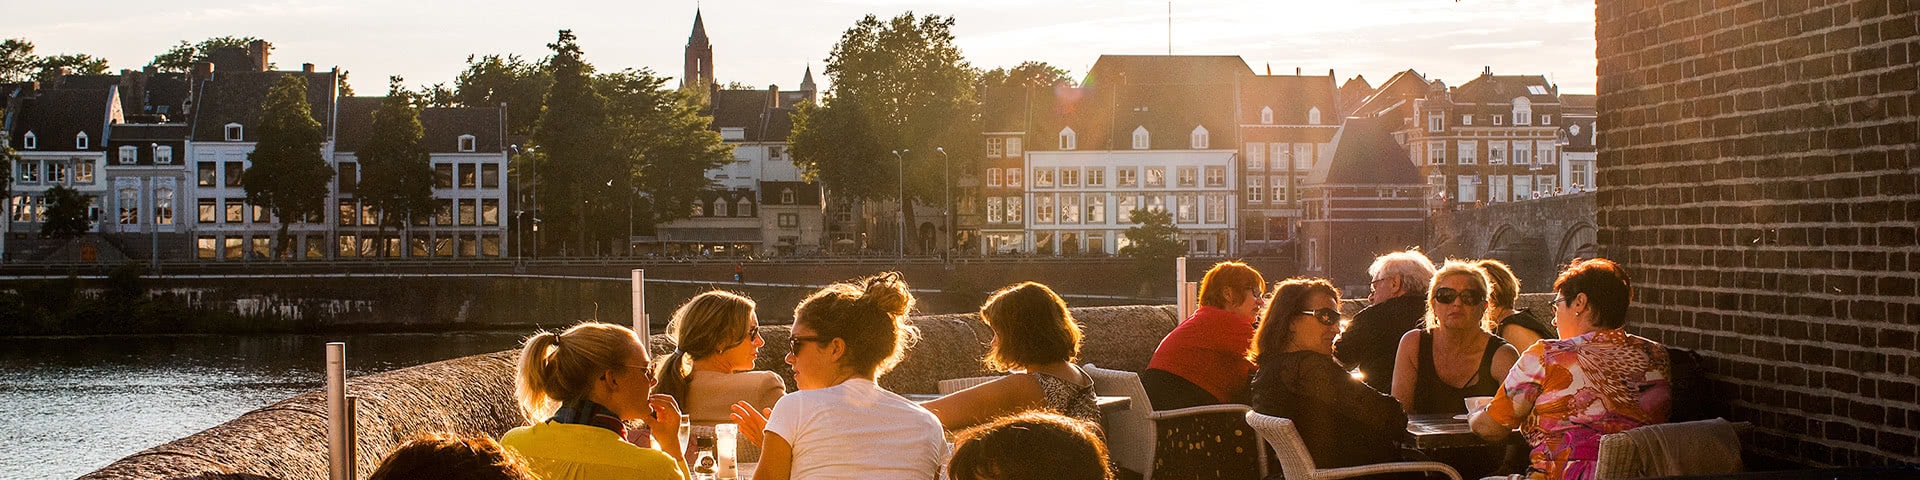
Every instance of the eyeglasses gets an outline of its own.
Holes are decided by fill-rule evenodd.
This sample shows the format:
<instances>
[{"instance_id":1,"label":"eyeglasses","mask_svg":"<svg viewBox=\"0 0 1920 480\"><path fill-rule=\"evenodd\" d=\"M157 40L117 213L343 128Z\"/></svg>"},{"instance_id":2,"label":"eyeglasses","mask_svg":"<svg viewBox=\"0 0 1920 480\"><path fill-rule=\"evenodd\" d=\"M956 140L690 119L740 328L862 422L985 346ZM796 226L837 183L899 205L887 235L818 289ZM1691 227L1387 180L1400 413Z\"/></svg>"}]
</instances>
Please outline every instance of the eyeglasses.
<instances>
[{"instance_id":1,"label":"eyeglasses","mask_svg":"<svg viewBox=\"0 0 1920 480\"><path fill-rule=\"evenodd\" d=\"M1319 323L1325 326L1331 326L1335 325L1340 321L1341 317L1340 313L1335 308L1322 308L1318 309L1301 311L1300 314L1314 317Z\"/></svg>"},{"instance_id":2,"label":"eyeglasses","mask_svg":"<svg viewBox=\"0 0 1920 480\"><path fill-rule=\"evenodd\" d=\"M789 352L797 352L801 343L802 342L823 343L832 339L832 337L818 336L794 336L790 338Z\"/></svg>"},{"instance_id":3,"label":"eyeglasses","mask_svg":"<svg viewBox=\"0 0 1920 480\"><path fill-rule=\"evenodd\" d=\"M1486 300L1486 292L1481 290L1475 289L1457 290L1450 288L1439 288L1434 290L1432 299L1439 304L1453 304L1457 298L1466 306L1475 306L1482 305Z\"/></svg>"},{"instance_id":4,"label":"eyeglasses","mask_svg":"<svg viewBox=\"0 0 1920 480\"><path fill-rule=\"evenodd\" d=\"M1554 305L1564 304L1570 308L1575 296L1566 296L1561 294L1557 294L1552 301Z\"/></svg>"},{"instance_id":5,"label":"eyeglasses","mask_svg":"<svg viewBox=\"0 0 1920 480\"><path fill-rule=\"evenodd\" d=\"M637 369L641 370L650 383L659 383L654 373L651 365L645 364L625 364L624 366L628 368Z\"/></svg>"}]
</instances>

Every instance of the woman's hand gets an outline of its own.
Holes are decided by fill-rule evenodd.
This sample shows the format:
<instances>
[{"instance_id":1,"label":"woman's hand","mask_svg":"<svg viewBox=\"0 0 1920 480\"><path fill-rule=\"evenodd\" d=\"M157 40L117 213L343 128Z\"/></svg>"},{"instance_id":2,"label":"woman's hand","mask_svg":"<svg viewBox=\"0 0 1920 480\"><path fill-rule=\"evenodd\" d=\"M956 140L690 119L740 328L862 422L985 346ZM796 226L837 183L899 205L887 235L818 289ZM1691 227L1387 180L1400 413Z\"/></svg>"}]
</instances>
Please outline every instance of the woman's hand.
<instances>
[{"instance_id":1,"label":"woman's hand","mask_svg":"<svg viewBox=\"0 0 1920 480\"><path fill-rule=\"evenodd\" d=\"M740 434L755 446L763 446L763 433L768 422L767 418L772 415L772 411L768 409L757 409L748 402L743 400L732 405L730 417L739 427Z\"/></svg>"},{"instance_id":2,"label":"woman's hand","mask_svg":"<svg viewBox=\"0 0 1920 480\"><path fill-rule=\"evenodd\" d=\"M649 397L650 415L642 418L643 422L649 427L655 440L662 450L678 460L684 461L685 445L680 445L679 434L681 413L677 403L672 396L665 394L651 394Z\"/></svg>"}]
</instances>

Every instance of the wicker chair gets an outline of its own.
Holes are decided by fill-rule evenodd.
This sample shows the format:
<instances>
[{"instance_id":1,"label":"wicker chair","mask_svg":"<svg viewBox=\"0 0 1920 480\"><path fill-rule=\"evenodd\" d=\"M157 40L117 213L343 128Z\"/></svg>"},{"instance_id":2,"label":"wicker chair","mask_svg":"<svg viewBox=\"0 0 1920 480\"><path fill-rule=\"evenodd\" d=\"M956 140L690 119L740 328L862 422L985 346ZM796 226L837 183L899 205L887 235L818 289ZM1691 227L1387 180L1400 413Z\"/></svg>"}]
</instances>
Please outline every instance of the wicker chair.
<instances>
[{"instance_id":1,"label":"wicker chair","mask_svg":"<svg viewBox=\"0 0 1920 480\"><path fill-rule=\"evenodd\" d=\"M1395 462L1351 467L1318 469L1290 419L1265 415L1257 412L1247 411L1244 420L1255 429L1263 440L1274 449L1286 480L1325 480L1346 478L1383 473L1402 472L1439 472L1454 480L1461 480L1459 474L1450 466L1437 462Z\"/></svg>"},{"instance_id":2,"label":"wicker chair","mask_svg":"<svg viewBox=\"0 0 1920 480\"><path fill-rule=\"evenodd\" d=\"M1106 369L1087 363L1082 369L1093 379L1096 394L1107 396L1126 396L1130 398L1128 411L1103 414L1103 424L1114 465L1140 474L1142 480L1229 479L1258 478L1264 475L1266 460L1257 438L1241 416L1250 409L1240 404L1211 405L1164 411L1154 411L1136 372Z\"/></svg>"},{"instance_id":3,"label":"wicker chair","mask_svg":"<svg viewBox=\"0 0 1920 480\"><path fill-rule=\"evenodd\" d=\"M937 382L938 392L942 395L946 395L978 385L1002 378L1001 376L980 376L976 377L967 377L941 380Z\"/></svg>"}]
</instances>

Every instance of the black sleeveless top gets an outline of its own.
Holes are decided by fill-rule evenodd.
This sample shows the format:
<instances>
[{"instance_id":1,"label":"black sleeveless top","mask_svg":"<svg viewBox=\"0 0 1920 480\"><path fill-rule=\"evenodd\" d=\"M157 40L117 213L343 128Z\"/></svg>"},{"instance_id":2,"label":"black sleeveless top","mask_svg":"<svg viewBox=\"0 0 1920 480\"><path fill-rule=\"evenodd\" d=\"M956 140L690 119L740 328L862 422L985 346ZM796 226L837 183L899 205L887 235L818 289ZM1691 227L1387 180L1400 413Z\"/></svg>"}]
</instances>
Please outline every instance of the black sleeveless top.
<instances>
[{"instance_id":1,"label":"black sleeveless top","mask_svg":"<svg viewBox=\"0 0 1920 480\"><path fill-rule=\"evenodd\" d=\"M1558 339L1557 328L1545 322L1528 309L1522 309L1502 319L1497 325L1494 333L1498 333L1510 325L1519 326L1531 331L1543 339ZM1523 349L1532 345L1515 347Z\"/></svg>"},{"instance_id":2,"label":"black sleeveless top","mask_svg":"<svg viewBox=\"0 0 1920 480\"><path fill-rule=\"evenodd\" d=\"M1457 388L1446 383L1438 374L1433 358L1433 337L1431 331L1421 330L1418 374L1414 388L1413 414L1459 414L1468 413L1462 400L1468 397L1496 395L1503 378L1496 378L1491 371L1492 361L1499 348L1507 343L1498 336L1490 335L1481 360L1475 374L1465 387Z\"/></svg>"}]
</instances>

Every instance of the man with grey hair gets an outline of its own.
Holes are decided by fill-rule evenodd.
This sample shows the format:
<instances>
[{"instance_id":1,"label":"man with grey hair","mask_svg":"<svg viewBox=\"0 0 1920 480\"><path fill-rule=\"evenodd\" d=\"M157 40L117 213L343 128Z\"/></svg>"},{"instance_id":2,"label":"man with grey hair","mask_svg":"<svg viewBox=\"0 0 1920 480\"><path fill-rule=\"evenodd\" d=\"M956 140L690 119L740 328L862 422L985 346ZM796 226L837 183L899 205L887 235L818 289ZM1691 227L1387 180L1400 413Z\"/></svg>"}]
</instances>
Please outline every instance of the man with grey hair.
<instances>
[{"instance_id":1,"label":"man with grey hair","mask_svg":"<svg viewBox=\"0 0 1920 480\"><path fill-rule=\"evenodd\" d=\"M1426 313L1425 296L1435 271L1434 263L1416 248L1381 255L1367 268L1371 278L1369 306L1353 316L1352 321L1336 342L1334 355L1344 366L1359 371L1364 382L1379 392L1388 392L1391 386L1396 352L1401 337L1407 332L1420 326Z\"/></svg>"}]
</instances>

